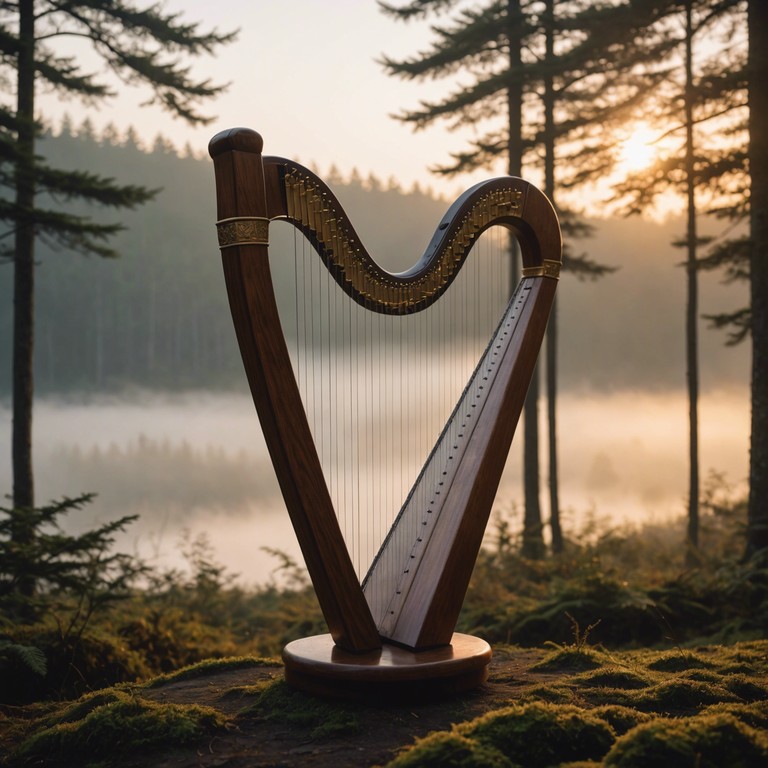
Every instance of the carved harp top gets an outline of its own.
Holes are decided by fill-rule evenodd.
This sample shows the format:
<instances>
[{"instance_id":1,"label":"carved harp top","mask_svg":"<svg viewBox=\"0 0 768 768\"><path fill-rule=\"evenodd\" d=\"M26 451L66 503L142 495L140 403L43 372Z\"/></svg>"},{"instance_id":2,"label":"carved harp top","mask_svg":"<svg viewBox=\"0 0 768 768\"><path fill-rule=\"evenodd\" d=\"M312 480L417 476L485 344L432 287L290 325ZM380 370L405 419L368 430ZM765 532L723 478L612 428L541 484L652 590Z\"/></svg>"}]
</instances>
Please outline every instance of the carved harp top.
<instances>
[{"instance_id":1,"label":"carved harp top","mask_svg":"<svg viewBox=\"0 0 768 768\"><path fill-rule=\"evenodd\" d=\"M406 272L388 273L369 256L336 197L321 179L292 160L261 156L262 138L250 129L235 128L213 137L209 149L215 165L218 203L218 232L231 309L247 375L282 492L322 609L336 645L358 653L379 647L382 638L416 650L450 643L543 336L554 295L561 262L561 236L556 216L547 198L530 183L515 177L497 178L475 185L457 199L440 221L424 255ZM363 584L359 584L343 541L294 378L275 303L268 262L268 222L275 219L286 219L304 233L339 286L360 305L374 312L392 315L413 314L438 301L455 279L481 232L496 224L512 230L520 244L524 277L474 374L440 439L449 449L433 451L427 462L447 461L438 502L426 515L410 495ZM423 470L415 486L428 482ZM398 556L407 560L406 568L396 564Z\"/></svg>"}]
</instances>

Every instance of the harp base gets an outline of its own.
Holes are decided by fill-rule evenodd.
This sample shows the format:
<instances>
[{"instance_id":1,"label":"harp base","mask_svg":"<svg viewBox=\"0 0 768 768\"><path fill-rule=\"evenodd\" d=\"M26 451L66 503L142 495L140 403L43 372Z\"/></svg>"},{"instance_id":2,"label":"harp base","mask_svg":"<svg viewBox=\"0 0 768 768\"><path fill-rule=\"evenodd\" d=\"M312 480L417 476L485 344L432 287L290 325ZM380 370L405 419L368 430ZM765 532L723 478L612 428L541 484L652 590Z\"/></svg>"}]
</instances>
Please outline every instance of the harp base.
<instances>
[{"instance_id":1,"label":"harp base","mask_svg":"<svg viewBox=\"0 0 768 768\"><path fill-rule=\"evenodd\" d=\"M487 679L487 667L493 654L488 643L476 637L455 633L450 645L417 652L387 643L378 651L361 654L354 654L337 647L329 634L309 637L291 642L283 650L286 682L292 687L307 693L338 698L357 699L416 696L421 698L462 692L478 686Z\"/></svg>"}]
</instances>

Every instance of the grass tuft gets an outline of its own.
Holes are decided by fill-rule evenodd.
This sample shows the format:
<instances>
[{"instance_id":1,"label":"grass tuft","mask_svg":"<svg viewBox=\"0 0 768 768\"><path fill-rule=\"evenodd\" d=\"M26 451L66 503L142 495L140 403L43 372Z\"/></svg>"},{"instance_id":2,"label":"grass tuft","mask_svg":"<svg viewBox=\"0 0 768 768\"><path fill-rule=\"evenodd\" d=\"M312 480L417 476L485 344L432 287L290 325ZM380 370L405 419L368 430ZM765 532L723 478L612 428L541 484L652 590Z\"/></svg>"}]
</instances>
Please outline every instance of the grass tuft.
<instances>
[{"instance_id":1,"label":"grass tuft","mask_svg":"<svg viewBox=\"0 0 768 768\"><path fill-rule=\"evenodd\" d=\"M119 758L123 754L134 754L160 747L182 746L194 743L224 727L228 721L224 715L209 707L153 702L134 697L124 692L114 691L110 694L87 698L65 711L60 722L44 727L22 742L13 755L13 762L55 766L92 764L94 760Z\"/></svg>"},{"instance_id":2,"label":"grass tuft","mask_svg":"<svg viewBox=\"0 0 768 768\"><path fill-rule=\"evenodd\" d=\"M619 739L604 760L605 768L635 768L639 766L674 766L680 768L754 768L768 764L768 736L725 712L680 719L669 719L661 718L638 726Z\"/></svg>"}]
</instances>

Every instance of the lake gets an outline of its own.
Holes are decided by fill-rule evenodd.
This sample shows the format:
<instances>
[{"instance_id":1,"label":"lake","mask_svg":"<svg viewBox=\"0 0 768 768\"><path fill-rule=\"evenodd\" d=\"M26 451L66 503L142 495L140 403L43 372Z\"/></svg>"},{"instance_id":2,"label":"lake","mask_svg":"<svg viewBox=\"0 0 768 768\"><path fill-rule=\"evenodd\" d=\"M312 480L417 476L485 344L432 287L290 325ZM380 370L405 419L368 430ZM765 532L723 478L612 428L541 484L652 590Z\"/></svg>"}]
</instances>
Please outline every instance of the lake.
<instances>
[{"instance_id":1,"label":"lake","mask_svg":"<svg viewBox=\"0 0 768 768\"><path fill-rule=\"evenodd\" d=\"M183 542L205 534L217 558L245 584L268 582L278 561L261 548L279 549L300 562L300 554L277 487L253 406L247 394L200 393L176 394L137 393L125 399L103 398L83 402L39 400L34 414L37 503L87 491L99 493L95 502L66 522L70 530L82 530L120 515L137 513L141 516L117 542L122 551L136 552L160 567L184 567ZM566 535L597 519L603 527L665 520L685 513L687 490L687 402L684 392L618 392L608 393L564 393L559 400L560 495ZM701 477L715 470L737 489L744 488L748 469L749 391L733 387L704 393L700 406ZM510 516L515 530L520 530L522 446L516 438L497 499L494 514ZM11 492L10 436L11 413L8 405L0 406L0 487ZM547 519L545 407L543 401L540 410L542 427L542 508ZM369 464L379 465L392 450L372 451ZM383 495L388 504L402 492L399 485Z\"/></svg>"}]
</instances>

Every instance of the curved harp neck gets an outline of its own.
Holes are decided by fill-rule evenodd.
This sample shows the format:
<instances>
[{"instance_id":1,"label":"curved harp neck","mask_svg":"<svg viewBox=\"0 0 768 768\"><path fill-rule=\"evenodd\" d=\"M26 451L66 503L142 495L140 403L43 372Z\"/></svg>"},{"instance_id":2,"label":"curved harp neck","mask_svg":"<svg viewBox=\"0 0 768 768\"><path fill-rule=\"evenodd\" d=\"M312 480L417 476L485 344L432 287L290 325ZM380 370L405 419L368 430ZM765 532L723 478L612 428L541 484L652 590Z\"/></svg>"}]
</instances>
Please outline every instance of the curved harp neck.
<instances>
[{"instance_id":1,"label":"curved harp neck","mask_svg":"<svg viewBox=\"0 0 768 768\"><path fill-rule=\"evenodd\" d=\"M426 250L411 268L399 273L389 273L369 254L333 192L317 175L297 163L282 158L266 157L264 161L268 187L281 192L270 207L270 217L286 219L300 229L315 247L329 270L345 292L369 310L386 314L402 315L425 309L441 297L460 271L469 252L481 234L492 225L501 225L513 230L521 244L525 276L540 275L557 279L559 275L561 242L559 227L550 203L537 188L516 177L499 177L478 184L463 194L449 209L438 225ZM554 224L547 233L532 231L526 220L532 215L539 219L542 213ZM542 252L558 254L558 259L542 259Z\"/></svg>"},{"instance_id":2,"label":"curved harp neck","mask_svg":"<svg viewBox=\"0 0 768 768\"><path fill-rule=\"evenodd\" d=\"M481 234L492 225L502 225L513 231L520 243L524 276L540 276L558 279L561 262L561 236L556 216L548 199L533 185L516 177L499 177L477 184L460 196L441 219L426 250L410 269L397 273L387 272L367 251L334 193L317 175L296 162L282 158L260 156L264 141L251 129L237 128L215 135L208 148L223 182L219 187L219 219L217 223L221 247L267 242L267 222L274 219L285 219L301 230L313 245L340 287L356 301L371 311L387 314L404 315L425 309L442 296L461 269L470 250ZM221 195L232 188L225 177L239 175L250 182L240 187L249 190L249 195Z\"/></svg>"}]
</instances>

